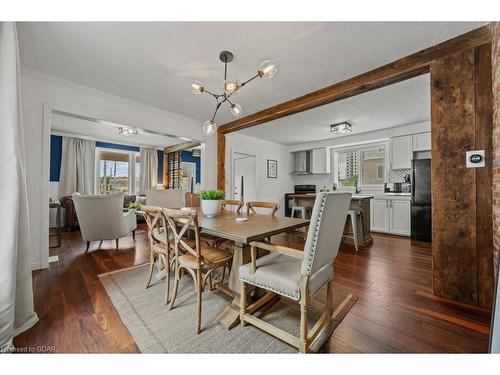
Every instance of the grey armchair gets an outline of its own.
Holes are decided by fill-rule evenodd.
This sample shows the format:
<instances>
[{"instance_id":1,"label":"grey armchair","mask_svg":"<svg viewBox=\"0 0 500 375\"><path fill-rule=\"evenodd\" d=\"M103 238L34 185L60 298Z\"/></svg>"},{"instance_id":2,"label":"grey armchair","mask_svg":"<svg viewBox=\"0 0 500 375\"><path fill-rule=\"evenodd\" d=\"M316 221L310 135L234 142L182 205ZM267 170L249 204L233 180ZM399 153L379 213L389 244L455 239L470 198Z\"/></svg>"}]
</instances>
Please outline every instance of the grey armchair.
<instances>
[{"instance_id":1,"label":"grey armchair","mask_svg":"<svg viewBox=\"0 0 500 375\"><path fill-rule=\"evenodd\" d=\"M262 242L251 242L251 262L239 267L239 277L241 284L240 319L242 326L249 323L298 348L300 352L307 352L317 336L331 321L333 313L332 295L333 263L338 251L352 194L348 193L329 193L321 192L316 197L304 251ZM246 311L247 303L247 284L253 285L287 298L299 302L301 311L300 324L300 337L294 336L254 316ZM311 304L323 308L324 312L309 333L308 331L307 320L308 309ZM327 298L326 305L311 298L327 283ZM268 255L256 259L257 248L271 251ZM259 304L258 300L253 305Z\"/></svg>"},{"instance_id":2,"label":"grey armchair","mask_svg":"<svg viewBox=\"0 0 500 375\"><path fill-rule=\"evenodd\" d=\"M134 239L137 226L136 212L132 211L123 214L123 209L124 193L119 192L105 195L82 195L75 193L72 195L83 240L87 242L86 252L88 252L91 241L116 240L116 249L118 249L119 243L119 238L123 237L132 232Z\"/></svg>"}]
</instances>

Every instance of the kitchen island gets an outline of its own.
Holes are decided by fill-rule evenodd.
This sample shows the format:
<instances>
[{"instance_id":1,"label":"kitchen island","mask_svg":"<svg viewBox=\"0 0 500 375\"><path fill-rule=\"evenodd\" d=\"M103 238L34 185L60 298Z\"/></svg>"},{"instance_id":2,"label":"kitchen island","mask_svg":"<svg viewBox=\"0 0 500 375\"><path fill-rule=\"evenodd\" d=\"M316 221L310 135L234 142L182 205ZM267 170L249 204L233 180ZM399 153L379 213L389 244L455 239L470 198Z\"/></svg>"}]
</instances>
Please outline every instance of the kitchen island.
<instances>
[{"instance_id":1,"label":"kitchen island","mask_svg":"<svg viewBox=\"0 0 500 375\"><path fill-rule=\"evenodd\" d=\"M373 199L373 195L361 194L353 194L350 205L350 210L357 210L361 212L361 217L359 222L358 220L358 245L364 247L368 246L373 243L373 239L371 235L370 218L370 200ZM292 194L288 196L294 199L296 206L313 207L316 196L316 194L311 193L309 194ZM346 243L352 244L354 243L350 218L347 218L342 241Z\"/></svg>"}]
</instances>

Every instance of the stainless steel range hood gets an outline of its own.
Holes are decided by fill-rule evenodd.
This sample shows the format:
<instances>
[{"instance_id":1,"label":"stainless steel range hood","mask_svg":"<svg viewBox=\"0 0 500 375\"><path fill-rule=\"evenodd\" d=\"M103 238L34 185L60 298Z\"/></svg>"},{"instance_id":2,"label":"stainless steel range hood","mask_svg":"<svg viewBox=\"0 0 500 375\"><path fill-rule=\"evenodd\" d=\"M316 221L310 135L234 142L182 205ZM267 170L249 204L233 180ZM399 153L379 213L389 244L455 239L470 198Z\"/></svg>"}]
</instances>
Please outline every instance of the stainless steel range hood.
<instances>
[{"instance_id":1,"label":"stainless steel range hood","mask_svg":"<svg viewBox=\"0 0 500 375\"><path fill-rule=\"evenodd\" d=\"M295 163L295 167L294 170L289 174L296 175L304 175L311 174L311 151L309 150L305 150L307 151L302 151L294 152Z\"/></svg>"}]
</instances>

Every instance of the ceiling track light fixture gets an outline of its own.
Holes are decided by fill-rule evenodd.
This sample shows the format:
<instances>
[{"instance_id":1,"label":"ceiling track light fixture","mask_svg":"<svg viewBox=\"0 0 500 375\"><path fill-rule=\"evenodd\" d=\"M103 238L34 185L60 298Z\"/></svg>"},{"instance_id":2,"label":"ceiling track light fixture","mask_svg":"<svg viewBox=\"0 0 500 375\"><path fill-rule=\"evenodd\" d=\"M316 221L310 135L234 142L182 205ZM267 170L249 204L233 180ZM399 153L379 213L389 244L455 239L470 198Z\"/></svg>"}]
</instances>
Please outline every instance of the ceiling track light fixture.
<instances>
[{"instance_id":1,"label":"ceiling track light fixture","mask_svg":"<svg viewBox=\"0 0 500 375\"><path fill-rule=\"evenodd\" d=\"M136 129L124 127L119 127L119 134L126 136L137 136L138 134L138 130Z\"/></svg>"},{"instance_id":2,"label":"ceiling track light fixture","mask_svg":"<svg viewBox=\"0 0 500 375\"><path fill-rule=\"evenodd\" d=\"M337 135L344 135L352 132L352 125L347 122L339 122L341 123L337 123L330 125L330 130L332 134Z\"/></svg>"},{"instance_id":3,"label":"ceiling track light fixture","mask_svg":"<svg viewBox=\"0 0 500 375\"><path fill-rule=\"evenodd\" d=\"M191 82L191 89L194 94L200 94L205 93L210 95L215 98L216 102L215 110L211 119L206 121L203 125L203 130L205 135L210 135L216 133L217 125L215 122L216 115L221 105L227 102L230 108L230 112L235 116L240 116L242 113L242 109L240 105L231 101L230 98L237 94L241 88L256 78L268 79L273 77L276 73L278 69L277 64L272 60L268 60L264 61L260 64L256 75L243 82L236 80L228 79L227 75L228 69L228 65L233 59L233 54L228 51L222 51L219 55L220 61L224 63L224 73L223 92L220 94L213 93L207 90L201 82L196 80Z\"/></svg>"}]
</instances>

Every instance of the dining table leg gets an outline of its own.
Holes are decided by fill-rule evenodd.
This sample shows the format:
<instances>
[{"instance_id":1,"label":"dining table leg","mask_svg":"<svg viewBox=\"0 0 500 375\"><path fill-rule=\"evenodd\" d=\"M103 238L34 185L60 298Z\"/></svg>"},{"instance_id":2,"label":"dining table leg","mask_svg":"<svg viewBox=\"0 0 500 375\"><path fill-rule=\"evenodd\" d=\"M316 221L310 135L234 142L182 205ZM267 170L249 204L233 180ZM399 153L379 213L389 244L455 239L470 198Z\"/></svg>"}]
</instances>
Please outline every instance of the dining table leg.
<instances>
[{"instance_id":1,"label":"dining table leg","mask_svg":"<svg viewBox=\"0 0 500 375\"><path fill-rule=\"evenodd\" d=\"M233 294L233 299L232 301L217 318L218 322L228 330L239 324L240 300L240 296L241 284L239 278L239 267L244 264L251 262L250 246L246 244L235 242L231 271L229 275L228 287Z\"/></svg>"}]
</instances>

